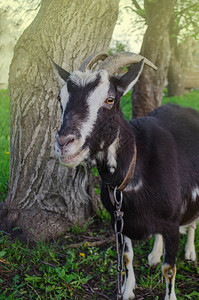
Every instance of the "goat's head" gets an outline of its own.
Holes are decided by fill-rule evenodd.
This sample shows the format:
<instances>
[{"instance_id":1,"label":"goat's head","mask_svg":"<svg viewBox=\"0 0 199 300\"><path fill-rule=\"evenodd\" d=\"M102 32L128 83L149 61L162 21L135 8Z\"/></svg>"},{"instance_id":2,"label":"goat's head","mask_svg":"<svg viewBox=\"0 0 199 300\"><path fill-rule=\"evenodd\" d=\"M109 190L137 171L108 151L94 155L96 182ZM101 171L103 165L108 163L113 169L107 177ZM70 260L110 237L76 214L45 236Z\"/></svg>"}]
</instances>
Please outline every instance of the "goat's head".
<instances>
[{"instance_id":1,"label":"goat's head","mask_svg":"<svg viewBox=\"0 0 199 300\"><path fill-rule=\"evenodd\" d=\"M92 158L105 147L107 147L113 142L117 135L117 131L118 121L121 114L120 103L121 97L131 89L138 79L143 68L144 62L155 69L157 68L146 59L139 55L132 53L122 53L109 56L103 53L90 56L82 65L79 71L75 71L71 74L61 68L52 61L55 72L61 85L61 89L58 97L62 110L61 127L57 134L56 139L55 149L61 163L69 167L75 167L88 158ZM134 63L136 63L135 67L124 75L119 79L112 76L120 67ZM92 66L99 60L103 61L97 71L91 71Z\"/></svg>"}]
</instances>

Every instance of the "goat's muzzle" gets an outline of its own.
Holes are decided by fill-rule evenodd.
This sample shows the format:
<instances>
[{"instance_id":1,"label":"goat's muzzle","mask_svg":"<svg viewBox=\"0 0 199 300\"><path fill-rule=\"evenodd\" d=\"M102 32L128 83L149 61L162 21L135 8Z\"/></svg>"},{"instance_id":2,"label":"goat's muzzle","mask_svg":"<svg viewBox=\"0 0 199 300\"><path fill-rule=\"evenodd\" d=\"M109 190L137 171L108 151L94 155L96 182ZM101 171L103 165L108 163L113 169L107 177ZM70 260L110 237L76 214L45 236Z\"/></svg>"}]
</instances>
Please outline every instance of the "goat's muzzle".
<instances>
[{"instance_id":1,"label":"goat's muzzle","mask_svg":"<svg viewBox=\"0 0 199 300\"><path fill-rule=\"evenodd\" d=\"M82 144L81 146L81 141L76 138L76 136L71 134L66 136L57 134L56 138L55 149L57 155L61 164L68 167L74 167L78 165L87 158L89 151L88 147L83 148Z\"/></svg>"},{"instance_id":2,"label":"goat's muzzle","mask_svg":"<svg viewBox=\"0 0 199 300\"><path fill-rule=\"evenodd\" d=\"M70 144L74 142L76 138L75 139L75 135L70 135L66 136L62 135L60 136L58 135L56 139L58 146L61 150L68 147L69 145L70 147Z\"/></svg>"}]
</instances>

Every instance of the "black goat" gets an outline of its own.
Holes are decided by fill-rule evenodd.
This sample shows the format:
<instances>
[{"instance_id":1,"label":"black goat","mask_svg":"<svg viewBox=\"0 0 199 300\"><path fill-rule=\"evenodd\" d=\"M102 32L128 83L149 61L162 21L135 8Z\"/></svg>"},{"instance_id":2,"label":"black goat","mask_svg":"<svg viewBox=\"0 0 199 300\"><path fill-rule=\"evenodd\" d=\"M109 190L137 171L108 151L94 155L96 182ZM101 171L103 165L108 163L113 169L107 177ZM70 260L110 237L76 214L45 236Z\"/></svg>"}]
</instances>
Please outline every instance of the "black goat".
<instances>
[{"instance_id":1,"label":"black goat","mask_svg":"<svg viewBox=\"0 0 199 300\"><path fill-rule=\"evenodd\" d=\"M70 74L53 63L54 67L62 86L59 96L62 110L62 125L57 134L55 149L61 163L66 166L74 167L89 159L95 160L102 180L101 189L101 200L113 219L114 207L110 199L109 192L110 187L118 187L124 179L137 149L137 156L134 174L127 186L123 190L123 201L122 210L124 214L125 255L127 259L126 267L128 275L123 287L123 299L133 299L135 286L134 272L132 264L133 254L131 240L142 240L153 234L162 234L164 242L164 259L162 271L166 281L166 294L165 299L170 300L176 299L174 286L176 271L176 257L178 249L179 233L179 226L189 224L199 216L199 114L193 109L180 107L176 105L169 104L156 109L146 117L136 119L128 122L124 119L120 106L120 98L131 89L140 76L144 62L155 68L153 64L139 56L134 54L125 53L106 58L97 71L85 71L85 63L81 69ZM112 76L117 68L136 61L138 62L135 67L119 79ZM91 57L85 62L90 68L93 63Z\"/></svg>"}]
</instances>

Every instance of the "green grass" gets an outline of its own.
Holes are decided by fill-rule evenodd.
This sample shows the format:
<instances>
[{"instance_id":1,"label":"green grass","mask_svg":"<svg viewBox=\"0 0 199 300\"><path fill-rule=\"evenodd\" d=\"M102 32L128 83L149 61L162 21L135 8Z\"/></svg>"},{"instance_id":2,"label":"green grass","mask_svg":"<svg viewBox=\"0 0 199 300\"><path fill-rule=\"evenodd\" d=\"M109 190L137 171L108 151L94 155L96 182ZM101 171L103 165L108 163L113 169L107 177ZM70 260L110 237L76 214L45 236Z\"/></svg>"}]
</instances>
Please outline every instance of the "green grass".
<instances>
[{"instance_id":1,"label":"green grass","mask_svg":"<svg viewBox=\"0 0 199 300\"><path fill-rule=\"evenodd\" d=\"M163 105L168 103L172 103L180 105L184 107L191 107L199 111L199 90L194 90L190 93L188 93L183 96L185 97L176 97L178 96L172 97L163 97L163 102L162 100Z\"/></svg>"},{"instance_id":2,"label":"green grass","mask_svg":"<svg viewBox=\"0 0 199 300\"><path fill-rule=\"evenodd\" d=\"M39 242L35 245L30 247L28 244L23 244L17 240L11 242L9 234L4 233L0 233L0 300L29 299L87 299L91 300L100 299L105 299L102 294L106 295L106 299L115 299L116 277L116 263L115 242L110 240L113 235L110 225L110 216L100 207L97 212L97 217L89 222L82 228L76 224L72 229L68 228L66 236L51 242ZM136 295L148 300L155 299L163 299L165 291L165 284L162 280L161 266L154 270L148 266L147 257L151 250L153 243L153 238L149 241L141 242L134 247L134 266L138 288L136 290ZM177 269L176 288L177 298L181 300L191 299L195 300L199 299L199 265L184 261L184 248L186 240L186 236L181 236L180 245L177 260ZM9 101L7 91L0 91L0 180L0 188L1 198L5 197L7 190L9 170ZM164 97L163 104L170 102L177 103L184 106L190 106L199 110L199 91L194 91L182 98L176 97L170 98ZM130 93L122 99L123 110L127 119L131 119L131 108ZM103 240L105 237L109 241L99 246L93 246L89 243ZM84 240L88 241L78 248L70 247L71 244L80 242ZM199 253L199 239L196 239L195 245L197 254ZM195 236L199 237L199 225ZM96 168L93 175L97 176Z\"/></svg>"},{"instance_id":3,"label":"green grass","mask_svg":"<svg viewBox=\"0 0 199 300\"><path fill-rule=\"evenodd\" d=\"M115 275L114 265L112 263L116 257L115 252L110 245L102 250L97 247L91 247L86 243L77 249L68 247L69 244L83 240L83 234L86 235L85 231L78 233L76 228L68 229L67 235L63 238L50 243L38 242L35 247L31 248L27 244L23 244L16 240L12 243L7 235L0 235L0 242L1 246L0 253L0 299L81 299L85 294L85 289L88 289L87 299L97 299L97 292L100 290L109 295L114 288L115 283L110 281L110 277ZM104 229L94 234L90 229L87 233L87 240L98 239L103 239L104 233ZM96 286L96 292L89 291L90 286Z\"/></svg>"},{"instance_id":4,"label":"green grass","mask_svg":"<svg viewBox=\"0 0 199 300\"><path fill-rule=\"evenodd\" d=\"M9 152L10 126L10 107L9 103L8 92L5 90L0 90L0 201L5 198L7 191L8 188L9 170L10 157Z\"/></svg>"},{"instance_id":5,"label":"green grass","mask_svg":"<svg viewBox=\"0 0 199 300\"><path fill-rule=\"evenodd\" d=\"M95 227L92 223L85 231L80 232L75 229L68 229L66 236L50 243L44 242L39 242L33 247L21 243L17 240L11 241L7 235L0 234L0 300L15 299L86 299L92 300L101 299L99 294L103 294L110 299L115 299L114 292L116 285L116 255L114 242L109 242L99 247L90 245L89 243L98 240L103 240L107 233L107 228L110 224L101 220L95 218ZM160 264L155 271L148 266L147 257L152 247L153 239L149 241L141 242L134 247L134 264L137 283L136 295L144 297L144 299L162 299L165 292L165 284L161 280L162 276ZM177 261L178 270L176 281L176 291L178 299L198 299L199 295L199 280L198 276L199 272L199 267L191 263L184 261L184 248L186 237L182 235ZM69 248L70 243L77 243L86 239L88 242L77 248ZM199 252L199 245L196 241L196 251ZM111 238L112 231L108 233ZM199 230L197 230L197 235L199 234Z\"/></svg>"},{"instance_id":6,"label":"green grass","mask_svg":"<svg viewBox=\"0 0 199 300\"><path fill-rule=\"evenodd\" d=\"M194 90L189 93L185 94L184 97L168 97L165 95L162 100L162 104L164 105L168 103L172 103L180 105L184 107L191 107L199 111L199 90ZM122 97L122 110L126 119L131 121L132 115L131 94L131 91L126 94L126 95ZM165 94L167 94L167 91L165 91Z\"/></svg>"}]
</instances>

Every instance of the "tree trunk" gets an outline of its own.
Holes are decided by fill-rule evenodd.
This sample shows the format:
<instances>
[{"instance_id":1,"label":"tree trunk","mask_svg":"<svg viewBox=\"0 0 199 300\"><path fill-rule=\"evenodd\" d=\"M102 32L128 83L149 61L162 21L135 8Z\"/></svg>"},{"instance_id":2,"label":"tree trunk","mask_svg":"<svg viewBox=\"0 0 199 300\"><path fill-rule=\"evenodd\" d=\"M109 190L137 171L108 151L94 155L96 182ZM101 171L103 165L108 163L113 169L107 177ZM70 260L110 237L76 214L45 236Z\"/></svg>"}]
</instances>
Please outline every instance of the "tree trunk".
<instances>
[{"instance_id":1,"label":"tree trunk","mask_svg":"<svg viewBox=\"0 0 199 300\"><path fill-rule=\"evenodd\" d=\"M144 37L141 50L141 54L150 60L158 67L158 71L155 71L149 67L145 66L139 80L136 84L133 90L132 95L133 118L146 115L152 110L158 106L161 105L163 89L167 74L171 52L170 48L169 31L169 26L170 20L172 16L173 11L176 0L155 0L153 1L145 0L146 21L148 26L146 31Z\"/></svg>"},{"instance_id":2,"label":"tree trunk","mask_svg":"<svg viewBox=\"0 0 199 300\"><path fill-rule=\"evenodd\" d=\"M171 24L174 24L172 27L171 25L170 33L171 38L170 40L172 52L169 66L168 75L168 95L171 96L184 96L184 85L185 73L190 67L194 65L194 53L196 49L196 44L195 40L191 37L187 38L185 41L178 44L177 40L177 36L176 32L173 32L173 28L177 28L179 27L175 26L175 22L175 18Z\"/></svg>"},{"instance_id":3,"label":"tree trunk","mask_svg":"<svg viewBox=\"0 0 199 300\"><path fill-rule=\"evenodd\" d=\"M169 97L174 96L184 96L184 70L181 63L178 59L178 57L173 54L171 56L168 73L168 95Z\"/></svg>"},{"instance_id":4,"label":"tree trunk","mask_svg":"<svg viewBox=\"0 0 199 300\"><path fill-rule=\"evenodd\" d=\"M38 14L30 26L26 29L16 45L14 56L10 69L10 76L9 83L11 112L10 169L9 189L8 196L4 205L4 209L7 213L2 226L12 232L14 227L21 228L13 232L21 239L26 238L33 240L42 238L47 239L53 238L65 232L67 227L77 222L85 222L93 211L94 204L90 199L92 192L89 182L90 174L78 175L73 183L76 171L61 166L54 156L54 144L56 131L60 126L60 108L56 99L59 89L52 69L50 64L49 57L53 58L55 62L70 72L79 67L81 63L87 56L95 51L107 50L118 14L118 0L80 1L43 0Z\"/></svg>"}]
</instances>

